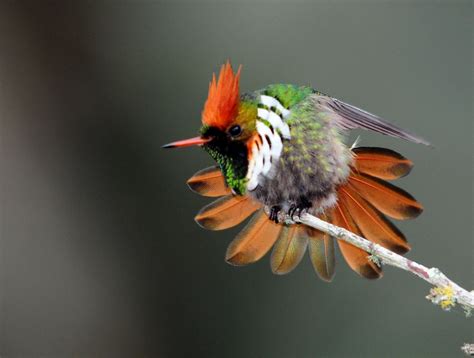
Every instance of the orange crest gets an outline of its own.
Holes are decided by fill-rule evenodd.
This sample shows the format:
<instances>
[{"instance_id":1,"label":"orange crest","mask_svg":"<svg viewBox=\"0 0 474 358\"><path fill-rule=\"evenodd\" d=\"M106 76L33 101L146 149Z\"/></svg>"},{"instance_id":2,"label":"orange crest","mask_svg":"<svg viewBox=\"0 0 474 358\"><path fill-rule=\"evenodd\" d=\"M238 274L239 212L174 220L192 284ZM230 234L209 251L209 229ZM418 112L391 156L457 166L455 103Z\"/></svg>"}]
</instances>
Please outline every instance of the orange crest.
<instances>
[{"instance_id":1,"label":"orange crest","mask_svg":"<svg viewBox=\"0 0 474 358\"><path fill-rule=\"evenodd\" d=\"M213 73L213 78L209 85L208 97L206 101L202 115L202 121L204 125L216 127L224 131L237 115L239 107L239 81L241 65L235 75L229 61L221 67L218 81L216 81L216 77Z\"/></svg>"}]
</instances>

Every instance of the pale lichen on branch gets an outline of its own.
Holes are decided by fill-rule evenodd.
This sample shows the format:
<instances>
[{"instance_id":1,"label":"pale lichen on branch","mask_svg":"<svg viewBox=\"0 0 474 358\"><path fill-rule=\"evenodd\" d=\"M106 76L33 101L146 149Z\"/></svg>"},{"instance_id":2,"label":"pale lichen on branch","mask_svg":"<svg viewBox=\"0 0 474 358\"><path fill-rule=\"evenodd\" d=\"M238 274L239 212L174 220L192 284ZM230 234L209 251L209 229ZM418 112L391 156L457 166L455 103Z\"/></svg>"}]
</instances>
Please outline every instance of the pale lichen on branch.
<instances>
[{"instance_id":1,"label":"pale lichen on branch","mask_svg":"<svg viewBox=\"0 0 474 358\"><path fill-rule=\"evenodd\" d=\"M474 291L469 292L452 281L437 268L428 268L393 252L379 245L365 239L343 228L331 224L304 212L300 217L295 219L295 221L319 230L324 232L340 240L343 240L369 253L369 259L379 266L383 264L393 266L410 272L428 282L434 286L426 298L435 304L440 306L444 310L449 311L458 304L463 308L467 317L471 317L471 313L474 308Z\"/></svg>"}]
</instances>

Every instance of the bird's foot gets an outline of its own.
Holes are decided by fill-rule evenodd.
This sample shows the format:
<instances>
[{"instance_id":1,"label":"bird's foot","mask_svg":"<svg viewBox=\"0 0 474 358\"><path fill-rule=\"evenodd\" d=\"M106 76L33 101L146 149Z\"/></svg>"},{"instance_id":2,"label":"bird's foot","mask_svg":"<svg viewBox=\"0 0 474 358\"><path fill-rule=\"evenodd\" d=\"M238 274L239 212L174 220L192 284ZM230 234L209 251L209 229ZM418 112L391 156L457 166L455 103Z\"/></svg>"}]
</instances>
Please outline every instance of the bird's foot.
<instances>
[{"instance_id":1,"label":"bird's foot","mask_svg":"<svg viewBox=\"0 0 474 358\"><path fill-rule=\"evenodd\" d=\"M291 205L288 211L288 215L291 220L291 221L295 222L299 221L299 217L300 217L304 209L295 205Z\"/></svg>"},{"instance_id":2,"label":"bird's foot","mask_svg":"<svg viewBox=\"0 0 474 358\"><path fill-rule=\"evenodd\" d=\"M312 206L312 205L309 201L305 200L304 200L300 202L301 203L291 205L288 211L288 215L292 221L296 222L300 222L300 217L309 210Z\"/></svg>"},{"instance_id":3,"label":"bird's foot","mask_svg":"<svg viewBox=\"0 0 474 358\"><path fill-rule=\"evenodd\" d=\"M292 223L299 222L301 216L309 210L312 206L312 203L306 200L302 200L297 203L292 204L287 211L282 211L282 207L279 205L275 205L270 207L266 207L265 211L268 215L270 220L271 220L278 224L282 222L290 224Z\"/></svg>"},{"instance_id":4,"label":"bird's foot","mask_svg":"<svg viewBox=\"0 0 474 358\"><path fill-rule=\"evenodd\" d=\"M278 224L279 222L279 214L281 210L281 207L277 205L270 207L269 218L269 219L273 221Z\"/></svg>"}]
</instances>

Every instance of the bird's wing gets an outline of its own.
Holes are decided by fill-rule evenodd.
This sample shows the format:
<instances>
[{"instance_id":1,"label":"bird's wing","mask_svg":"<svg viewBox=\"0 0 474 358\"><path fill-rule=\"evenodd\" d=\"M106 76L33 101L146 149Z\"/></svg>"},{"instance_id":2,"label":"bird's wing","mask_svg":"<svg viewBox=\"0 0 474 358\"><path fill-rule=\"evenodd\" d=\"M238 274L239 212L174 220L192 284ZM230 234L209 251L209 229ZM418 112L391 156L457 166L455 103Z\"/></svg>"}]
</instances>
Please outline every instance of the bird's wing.
<instances>
[{"instance_id":1,"label":"bird's wing","mask_svg":"<svg viewBox=\"0 0 474 358\"><path fill-rule=\"evenodd\" d=\"M430 145L430 143L424 139L398 127L375 115L339 100L325 95L318 94L314 96L316 104L318 110L331 116L336 122L338 126L344 129L354 129L359 128L374 131L386 135L407 140L412 142L426 145Z\"/></svg>"}]
</instances>

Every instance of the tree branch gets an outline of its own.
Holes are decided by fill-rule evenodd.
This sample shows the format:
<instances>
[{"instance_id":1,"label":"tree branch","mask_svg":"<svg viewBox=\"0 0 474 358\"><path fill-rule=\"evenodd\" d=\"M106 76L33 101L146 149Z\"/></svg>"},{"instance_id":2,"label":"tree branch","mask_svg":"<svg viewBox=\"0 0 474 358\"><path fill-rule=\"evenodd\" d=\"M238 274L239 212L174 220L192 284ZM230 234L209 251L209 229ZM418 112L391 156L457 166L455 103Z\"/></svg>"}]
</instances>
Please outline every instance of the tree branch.
<instances>
[{"instance_id":1,"label":"tree branch","mask_svg":"<svg viewBox=\"0 0 474 358\"><path fill-rule=\"evenodd\" d=\"M457 304L461 305L465 311L467 317L471 316L471 313L474 308L474 291L469 292L452 281L437 268L428 268L393 252L379 245L365 239L347 230L331 224L304 212L296 221L324 232L340 240L343 240L357 247L362 249L370 254L369 258L378 265L385 264L396 267L410 272L428 282L434 286L426 298L443 309L448 311Z\"/></svg>"}]
</instances>

